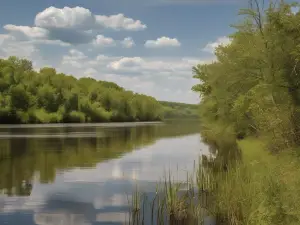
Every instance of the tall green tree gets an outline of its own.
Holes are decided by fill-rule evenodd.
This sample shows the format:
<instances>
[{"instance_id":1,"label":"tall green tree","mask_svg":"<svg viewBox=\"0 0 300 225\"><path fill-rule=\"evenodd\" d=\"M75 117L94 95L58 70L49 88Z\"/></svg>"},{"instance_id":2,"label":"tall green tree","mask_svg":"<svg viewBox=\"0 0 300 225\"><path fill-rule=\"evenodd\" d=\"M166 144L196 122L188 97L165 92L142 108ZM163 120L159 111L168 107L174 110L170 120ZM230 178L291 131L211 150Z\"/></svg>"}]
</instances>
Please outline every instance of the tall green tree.
<instances>
[{"instance_id":1,"label":"tall green tree","mask_svg":"<svg viewBox=\"0 0 300 225\"><path fill-rule=\"evenodd\" d=\"M241 24L233 26L238 30L228 37L232 40L229 45L217 47L215 51L216 58L215 62L205 65L198 65L193 68L194 78L198 79L200 83L192 87L194 91L199 92L202 100L200 106L202 125L208 130L213 126L231 127L239 138L254 133L268 138L269 147L274 150L285 148L300 143L300 85L300 79L298 75L300 71L299 59L300 55L299 47L300 35L299 29L300 13L293 13L291 8L297 5L283 2L277 3L272 3L265 9L259 0L250 0L248 9L242 9L239 13L245 17Z\"/></svg>"}]
</instances>

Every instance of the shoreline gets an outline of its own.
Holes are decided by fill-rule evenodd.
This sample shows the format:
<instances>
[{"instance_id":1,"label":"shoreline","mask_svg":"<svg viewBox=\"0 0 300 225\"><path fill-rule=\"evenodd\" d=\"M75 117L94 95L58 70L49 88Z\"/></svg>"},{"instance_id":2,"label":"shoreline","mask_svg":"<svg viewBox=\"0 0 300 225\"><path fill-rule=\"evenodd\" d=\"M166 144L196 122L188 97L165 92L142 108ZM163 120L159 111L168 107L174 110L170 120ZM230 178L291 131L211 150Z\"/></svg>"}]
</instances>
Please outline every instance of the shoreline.
<instances>
[{"instance_id":1,"label":"shoreline","mask_svg":"<svg viewBox=\"0 0 300 225\"><path fill-rule=\"evenodd\" d=\"M34 128L47 127L51 128L51 127L55 128L64 127L129 127L134 126L151 125L155 125L155 124L159 125L163 125L166 123L163 121L146 121L144 122L114 122L94 123L51 123L31 124L0 124L0 129L3 128Z\"/></svg>"}]
</instances>

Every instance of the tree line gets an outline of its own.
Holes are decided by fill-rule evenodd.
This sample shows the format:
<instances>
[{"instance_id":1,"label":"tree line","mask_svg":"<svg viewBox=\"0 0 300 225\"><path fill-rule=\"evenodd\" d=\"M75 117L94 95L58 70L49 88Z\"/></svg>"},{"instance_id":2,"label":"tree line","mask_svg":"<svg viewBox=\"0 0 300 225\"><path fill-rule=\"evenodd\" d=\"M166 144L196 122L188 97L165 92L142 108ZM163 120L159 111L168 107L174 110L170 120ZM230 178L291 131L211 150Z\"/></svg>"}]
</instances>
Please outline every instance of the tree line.
<instances>
[{"instance_id":1,"label":"tree line","mask_svg":"<svg viewBox=\"0 0 300 225\"><path fill-rule=\"evenodd\" d=\"M72 76L57 72L54 68L45 67L36 72L33 68L32 62L26 59L21 59L13 56L6 59L0 59L0 123L56 123L63 122L67 123L84 122L113 122L136 121L149 121L162 120L164 111L162 106L155 98L141 94L134 93L123 88L112 82L100 81L86 77L78 79Z\"/></svg>"},{"instance_id":2,"label":"tree line","mask_svg":"<svg viewBox=\"0 0 300 225\"><path fill-rule=\"evenodd\" d=\"M173 119L179 119L184 118L197 119L199 118L199 114L198 110L199 106L196 104L191 104L175 102L162 101L158 101L164 106L164 118Z\"/></svg>"},{"instance_id":3,"label":"tree line","mask_svg":"<svg viewBox=\"0 0 300 225\"><path fill-rule=\"evenodd\" d=\"M204 136L217 139L225 133L229 133L241 138L251 135L255 135L264 139L270 149L275 151L292 147L300 144L300 28L300 13L295 11L297 4L286 3L285 1L275 2L271 1L267 7L262 6L258 0L252 0L248 9L241 10L240 14L244 18L240 23L233 26L237 30L229 37L231 41L229 45L221 45L215 49L216 60L210 64L198 65L193 68L194 78L199 79L199 83L192 89L201 95L200 115Z\"/></svg>"}]
</instances>

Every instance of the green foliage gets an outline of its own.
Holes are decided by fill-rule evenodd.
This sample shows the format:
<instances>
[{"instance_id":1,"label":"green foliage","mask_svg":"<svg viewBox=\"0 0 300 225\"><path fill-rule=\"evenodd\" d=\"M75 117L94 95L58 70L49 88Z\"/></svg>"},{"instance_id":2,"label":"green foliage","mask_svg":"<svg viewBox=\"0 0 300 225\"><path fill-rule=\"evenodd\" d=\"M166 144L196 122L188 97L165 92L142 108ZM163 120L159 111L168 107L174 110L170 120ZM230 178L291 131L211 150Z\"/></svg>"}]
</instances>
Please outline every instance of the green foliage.
<instances>
[{"instance_id":1,"label":"green foliage","mask_svg":"<svg viewBox=\"0 0 300 225\"><path fill-rule=\"evenodd\" d=\"M76 123L80 123L85 122L85 114L82 112L75 111L71 111L68 115L68 122Z\"/></svg>"},{"instance_id":2,"label":"green foliage","mask_svg":"<svg viewBox=\"0 0 300 225\"><path fill-rule=\"evenodd\" d=\"M100 81L90 78L82 78L78 79L61 73L57 73L55 69L46 67L37 72L33 70L32 65L30 61L12 56L6 60L0 58L0 123L35 123L84 122L110 122L116 121L120 122L129 121L146 121L161 120L163 117L163 107L157 100L149 96L134 93L123 88L112 82Z\"/></svg>"},{"instance_id":3,"label":"green foliage","mask_svg":"<svg viewBox=\"0 0 300 225\"><path fill-rule=\"evenodd\" d=\"M254 225L259 224L264 225L299 224L300 220L299 199L300 194L299 181L297 178L300 174L299 163L299 158L289 153L282 153L280 157L274 155L268 154L263 143L259 140L251 139L246 139L238 142L243 154L243 162L239 162L235 167L231 167L226 173L220 173L211 177L218 185L214 190L214 195L213 210L216 216L226 224L230 224L234 225L241 224L245 224Z\"/></svg>"},{"instance_id":4,"label":"green foliage","mask_svg":"<svg viewBox=\"0 0 300 225\"><path fill-rule=\"evenodd\" d=\"M281 1L277 4L273 3L264 11L260 8L257 0L252 0L249 9L241 10L241 14L245 16L244 22L234 27L238 30L230 36L231 44L224 46L218 46L215 51L216 61L206 65L198 65L193 68L194 77L200 82L191 89L200 93L202 99L200 105L200 116L202 125L206 130L215 125L234 128L235 135L240 138L246 135L259 135L265 137L268 142L269 149L276 151L282 149L288 148L296 144L300 144L300 116L299 112L300 102L300 66L299 62L300 56L299 46L300 38L299 25L300 13L291 14L291 7L295 4L288 4Z\"/></svg>"},{"instance_id":5,"label":"green foliage","mask_svg":"<svg viewBox=\"0 0 300 225\"><path fill-rule=\"evenodd\" d=\"M199 117L199 114L198 105L194 104L190 104L173 102L163 101L159 101L164 107L164 118L168 119L183 118L193 118L195 119Z\"/></svg>"},{"instance_id":6,"label":"green foliage","mask_svg":"<svg viewBox=\"0 0 300 225\"><path fill-rule=\"evenodd\" d=\"M34 114L35 120L32 122L43 123L57 123L61 121L62 121L62 117L58 112L56 113L50 113L48 112L44 109L37 109L39 110L35 110Z\"/></svg>"}]
</instances>

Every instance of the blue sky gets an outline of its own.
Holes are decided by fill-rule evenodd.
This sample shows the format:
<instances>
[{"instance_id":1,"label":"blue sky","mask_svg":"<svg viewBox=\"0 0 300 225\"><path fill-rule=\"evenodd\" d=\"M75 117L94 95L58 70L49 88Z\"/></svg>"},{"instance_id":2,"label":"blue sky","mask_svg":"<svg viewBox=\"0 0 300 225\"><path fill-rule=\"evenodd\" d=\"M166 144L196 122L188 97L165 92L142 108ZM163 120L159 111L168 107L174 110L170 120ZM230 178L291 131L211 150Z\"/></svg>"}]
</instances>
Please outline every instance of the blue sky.
<instances>
[{"instance_id":1,"label":"blue sky","mask_svg":"<svg viewBox=\"0 0 300 225\"><path fill-rule=\"evenodd\" d=\"M219 0L153 0L149 1L141 0L31 0L24 1L17 0L10 0L2 4L0 10L0 57L6 57L13 55L29 58L33 62L36 69L46 66L51 66L62 72L78 77L89 76L96 79L113 81L126 88L138 92L154 96L158 99L191 103L195 103L199 101L198 95L190 90L197 81L193 79L191 70L192 66L198 63L209 62L214 58L213 49L218 43L227 43L226 36L234 31L229 25L238 22L238 10L246 5L247 1Z\"/></svg>"}]
</instances>

